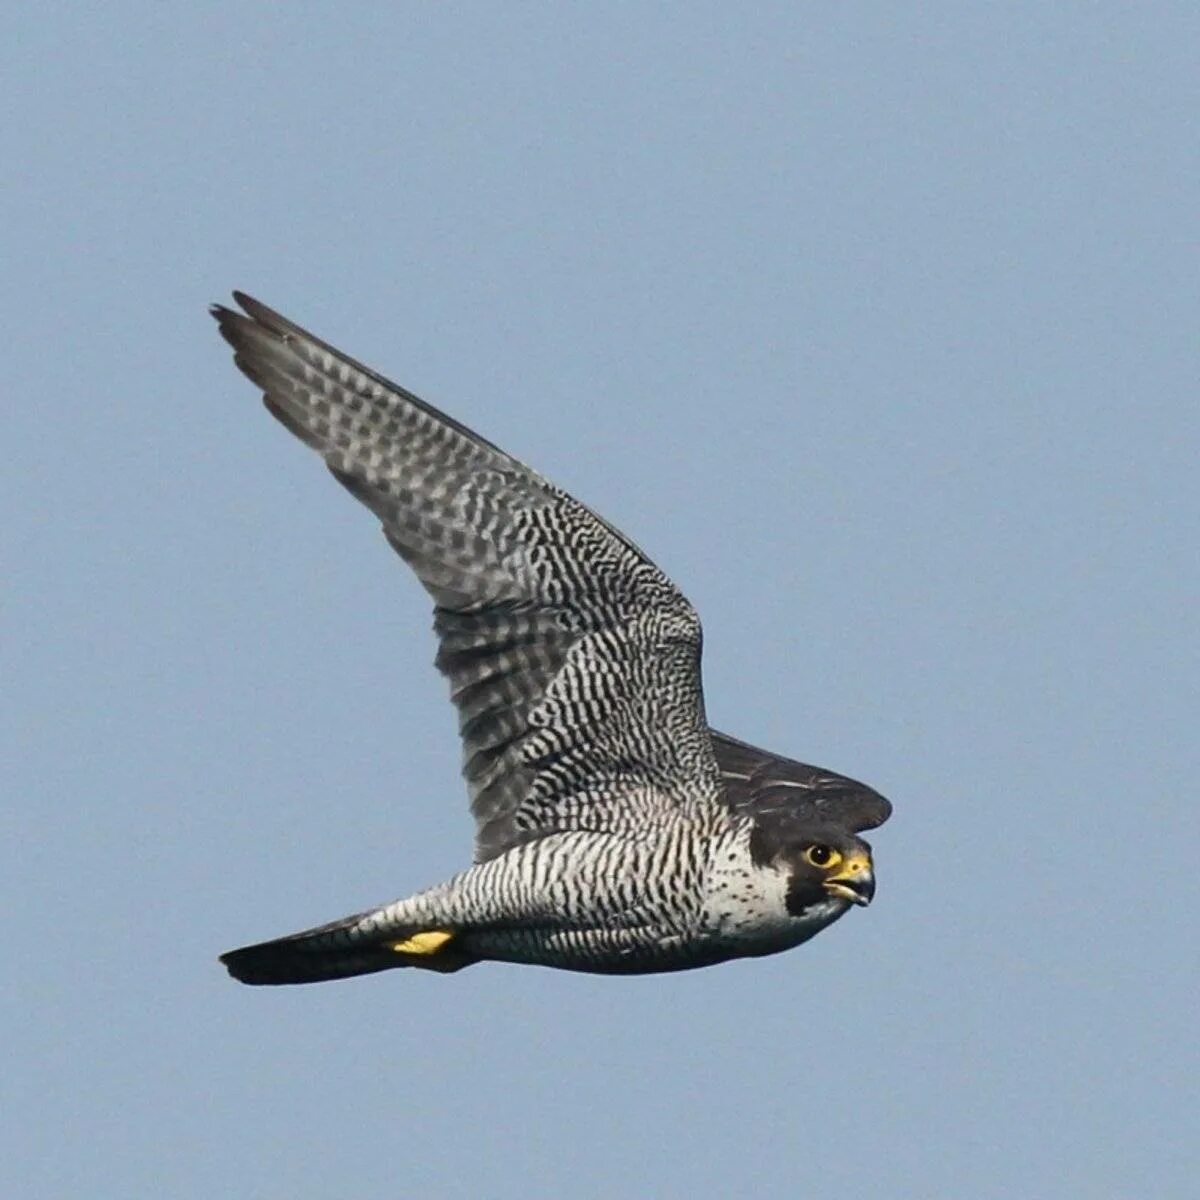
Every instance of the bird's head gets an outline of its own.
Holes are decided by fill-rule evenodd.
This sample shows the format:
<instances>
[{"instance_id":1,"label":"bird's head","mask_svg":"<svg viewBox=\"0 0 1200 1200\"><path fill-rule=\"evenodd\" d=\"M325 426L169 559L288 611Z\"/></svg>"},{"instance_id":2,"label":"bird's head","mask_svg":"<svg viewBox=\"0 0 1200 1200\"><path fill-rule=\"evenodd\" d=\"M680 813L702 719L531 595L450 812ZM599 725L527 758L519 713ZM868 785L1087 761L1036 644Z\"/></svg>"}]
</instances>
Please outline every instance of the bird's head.
<instances>
[{"instance_id":1,"label":"bird's head","mask_svg":"<svg viewBox=\"0 0 1200 1200\"><path fill-rule=\"evenodd\" d=\"M860 906L868 906L874 894L875 882L871 846L858 836L837 826L791 820L783 822L759 821L752 837L752 854L758 863L784 872L787 878L786 900L788 913L799 917L813 907L833 899Z\"/></svg>"},{"instance_id":2,"label":"bird's head","mask_svg":"<svg viewBox=\"0 0 1200 1200\"><path fill-rule=\"evenodd\" d=\"M881 825L892 813L892 804L871 787L828 770L773 755L720 733L714 733L714 744L725 780L726 801L737 814L750 818L750 856L755 865L786 876L787 911L795 918L815 908L840 916L848 905L869 905L875 893L875 867L871 859L871 848L858 834Z\"/></svg>"},{"instance_id":3,"label":"bird's head","mask_svg":"<svg viewBox=\"0 0 1200 1200\"><path fill-rule=\"evenodd\" d=\"M833 903L840 914L850 905L868 906L874 894L875 882L871 847L857 834L885 823L891 812L891 803L866 785L818 768L792 762L775 776L759 780L751 775L741 794L735 795L735 808L751 820L750 852L754 864L780 872L786 877L786 905L789 915L800 917L815 908L828 911Z\"/></svg>"},{"instance_id":4,"label":"bird's head","mask_svg":"<svg viewBox=\"0 0 1200 1200\"><path fill-rule=\"evenodd\" d=\"M783 845L774 861L788 872L787 909L794 916L799 916L818 903L832 898L863 906L869 905L874 894L875 884L871 847L864 841L852 834L833 829L815 830L801 838Z\"/></svg>"}]
</instances>

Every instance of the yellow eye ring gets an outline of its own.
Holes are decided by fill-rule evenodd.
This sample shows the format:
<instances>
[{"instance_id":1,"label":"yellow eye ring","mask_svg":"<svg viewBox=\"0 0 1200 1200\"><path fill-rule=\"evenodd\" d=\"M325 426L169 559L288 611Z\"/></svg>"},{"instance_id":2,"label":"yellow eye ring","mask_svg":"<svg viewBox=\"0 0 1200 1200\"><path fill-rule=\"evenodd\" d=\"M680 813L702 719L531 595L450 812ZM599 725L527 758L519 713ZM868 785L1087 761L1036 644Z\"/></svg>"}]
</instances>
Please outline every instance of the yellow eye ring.
<instances>
[{"instance_id":1,"label":"yellow eye ring","mask_svg":"<svg viewBox=\"0 0 1200 1200\"><path fill-rule=\"evenodd\" d=\"M809 864L822 870L835 868L841 861L842 857L839 852L824 844L815 844L804 848L804 858Z\"/></svg>"}]
</instances>

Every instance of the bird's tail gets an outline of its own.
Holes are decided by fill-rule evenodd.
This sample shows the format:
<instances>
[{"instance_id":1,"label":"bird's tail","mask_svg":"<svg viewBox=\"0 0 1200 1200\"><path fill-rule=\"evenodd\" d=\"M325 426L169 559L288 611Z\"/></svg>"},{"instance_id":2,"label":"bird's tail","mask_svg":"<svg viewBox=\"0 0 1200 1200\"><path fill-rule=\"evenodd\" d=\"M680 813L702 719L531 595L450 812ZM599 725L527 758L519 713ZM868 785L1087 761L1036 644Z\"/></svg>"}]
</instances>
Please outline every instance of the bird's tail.
<instances>
[{"instance_id":1,"label":"bird's tail","mask_svg":"<svg viewBox=\"0 0 1200 1200\"><path fill-rule=\"evenodd\" d=\"M309 983L346 978L399 967L419 967L448 974L477 961L456 945L458 933L451 929L402 927L386 924L380 929L380 910L372 910L285 937L233 950L219 957L233 978L250 985L275 985Z\"/></svg>"}]
</instances>

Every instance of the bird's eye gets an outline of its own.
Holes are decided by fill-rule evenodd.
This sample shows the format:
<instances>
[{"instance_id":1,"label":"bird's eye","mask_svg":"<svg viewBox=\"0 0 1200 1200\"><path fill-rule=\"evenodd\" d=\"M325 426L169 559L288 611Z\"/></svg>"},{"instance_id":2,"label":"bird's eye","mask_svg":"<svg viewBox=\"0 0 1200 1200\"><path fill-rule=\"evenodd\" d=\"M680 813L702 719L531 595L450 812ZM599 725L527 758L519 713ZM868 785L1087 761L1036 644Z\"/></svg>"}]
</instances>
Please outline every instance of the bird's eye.
<instances>
[{"instance_id":1,"label":"bird's eye","mask_svg":"<svg viewBox=\"0 0 1200 1200\"><path fill-rule=\"evenodd\" d=\"M822 844L815 844L806 848L803 855L810 864L820 868L824 868L834 864L841 856L829 846Z\"/></svg>"}]
</instances>

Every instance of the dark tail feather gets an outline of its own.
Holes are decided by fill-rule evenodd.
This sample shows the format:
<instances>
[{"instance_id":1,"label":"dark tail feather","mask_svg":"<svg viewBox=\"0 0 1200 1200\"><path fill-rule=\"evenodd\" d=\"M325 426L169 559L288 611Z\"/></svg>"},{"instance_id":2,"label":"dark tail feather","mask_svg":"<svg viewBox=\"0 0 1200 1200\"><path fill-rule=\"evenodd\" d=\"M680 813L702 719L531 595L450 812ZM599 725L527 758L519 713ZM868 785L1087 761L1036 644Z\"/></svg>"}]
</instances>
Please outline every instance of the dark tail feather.
<instances>
[{"instance_id":1,"label":"dark tail feather","mask_svg":"<svg viewBox=\"0 0 1200 1200\"><path fill-rule=\"evenodd\" d=\"M364 912L318 927L281 938L229 951L219 957L232 977L249 985L277 985L311 983L340 979L401 967L417 966L446 973L460 969L473 961L450 946L433 955L414 955L397 952L392 946L416 931L392 928L384 932L376 930L364 931L360 923L372 913Z\"/></svg>"},{"instance_id":2,"label":"dark tail feather","mask_svg":"<svg viewBox=\"0 0 1200 1200\"><path fill-rule=\"evenodd\" d=\"M359 913L325 925L281 938L233 950L219 957L232 977L244 983L254 985L272 985L305 983L344 978L404 965L402 960L380 943L354 933L355 928L368 913Z\"/></svg>"},{"instance_id":3,"label":"dark tail feather","mask_svg":"<svg viewBox=\"0 0 1200 1200\"><path fill-rule=\"evenodd\" d=\"M286 938L237 949L221 955L220 959L234 979L249 985L276 985L309 983L346 978L408 965L395 954L378 948L339 952L299 947Z\"/></svg>"}]
</instances>

